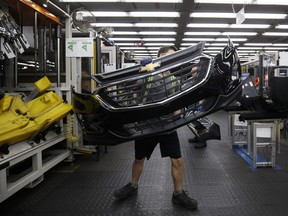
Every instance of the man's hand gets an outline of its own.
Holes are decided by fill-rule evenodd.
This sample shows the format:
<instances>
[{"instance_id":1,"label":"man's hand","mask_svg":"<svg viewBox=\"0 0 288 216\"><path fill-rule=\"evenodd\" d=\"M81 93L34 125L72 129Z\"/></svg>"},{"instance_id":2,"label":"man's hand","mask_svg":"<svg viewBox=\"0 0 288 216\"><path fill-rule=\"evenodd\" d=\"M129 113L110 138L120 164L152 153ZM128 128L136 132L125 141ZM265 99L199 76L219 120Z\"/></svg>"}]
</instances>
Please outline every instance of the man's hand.
<instances>
[{"instance_id":1,"label":"man's hand","mask_svg":"<svg viewBox=\"0 0 288 216\"><path fill-rule=\"evenodd\" d=\"M149 57L145 58L143 58L140 63L143 66L141 67L140 68L140 72L151 72L155 70L155 68L160 66L160 62L156 63L153 64L152 61L153 60Z\"/></svg>"}]
</instances>

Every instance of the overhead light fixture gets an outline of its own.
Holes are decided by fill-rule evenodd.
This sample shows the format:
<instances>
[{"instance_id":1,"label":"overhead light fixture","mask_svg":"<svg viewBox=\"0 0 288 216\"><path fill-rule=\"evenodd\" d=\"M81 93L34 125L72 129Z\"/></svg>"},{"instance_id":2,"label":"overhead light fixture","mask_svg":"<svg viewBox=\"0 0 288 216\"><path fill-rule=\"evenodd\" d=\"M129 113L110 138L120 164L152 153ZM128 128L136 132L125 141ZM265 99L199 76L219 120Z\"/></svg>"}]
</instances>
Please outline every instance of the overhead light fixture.
<instances>
[{"instance_id":1,"label":"overhead light fixture","mask_svg":"<svg viewBox=\"0 0 288 216\"><path fill-rule=\"evenodd\" d=\"M223 47L227 45L227 43L212 43L208 45L213 46L223 46ZM233 42L234 45L237 46L239 45L239 43L235 43Z\"/></svg>"},{"instance_id":2,"label":"overhead light fixture","mask_svg":"<svg viewBox=\"0 0 288 216\"><path fill-rule=\"evenodd\" d=\"M133 46L135 44L133 43L117 43L119 42L115 43L116 45L121 46Z\"/></svg>"},{"instance_id":3,"label":"overhead light fixture","mask_svg":"<svg viewBox=\"0 0 288 216\"><path fill-rule=\"evenodd\" d=\"M256 53L256 50L252 50L254 49L250 50L237 50L238 53ZM237 49L238 49L238 48L237 47Z\"/></svg>"},{"instance_id":4,"label":"overhead light fixture","mask_svg":"<svg viewBox=\"0 0 288 216\"><path fill-rule=\"evenodd\" d=\"M232 24L228 27L235 28L249 28L253 29L257 28L262 29L266 29L270 27L270 25L266 24L239 24L241 25L236 24Z\"/></svg>"},{"instance_id":5,"label":"overhead light fixture","mask_svg":"<svg viewBox=\"0 0 288 216\"><path fill-rule=\"evenodd\" d=\"M277 25L276 28L279 29L288 29L288 25Z\"/></svg>"},{"instance_id":6,"label":"overhead light fixture","mask_svg":"<svg viewBox=\"0 0 288 216\"><path fill-rule=\"evenodd\" d=\"M128 13L123 11L91 11L92 14L96 17L127 17L128 15ZM84 13L83 16L90 16L90 13L86 12L88 13Z\"/></svg>"},{"instance_id":7,"label":"overhead light fixture","mask_svg":"<svg viewBox=\"0 0 288 216\"><path fill-rule=\"evenodd\" d=\"M92 14L96 17L178 17L180 16L178 12L172 12L168 11L162 12L141 11L142 12L136 11L129 12L121 11L91 11ZM90 12L89 14L88 12L83 14L85 16L90 16Z\"/></svg>"},{"instance_id":8,"label":"overhead light fixture","mask_svg":"<svg viewBox=\"0 0 288 216\"><path fill-rule=\"evenodd\" d=\"M132 27L135 25L131 23L91 23L91 26L100 27Z\"/></svg>"},{"instance_id":9,"label":"overhead light fixture","mask_svg":"<svg viewBox=\"0 0 288 216\"><path fill-rule=\"evenodd\" d=\"M243 41L247 41L247 38L230 38L233 42L238 41L238 42ZM215 41L227 41L230 39L227 37L223 38L216 38Z\"/></svg>"},{"instance_id":10,"label":"overhead light fixture","mask_svg":"<svg viewBox=\"0 0 288 216\"><path fill-rule=\"evenodd\" d=\"M42 0L43 4L42 3L43 7L47 8L48 6L48 1L50 0Z\"/></svg>"},{"instance_id":11,"label":"overhead light fixture","mask_svg":"<svg viewBox=\"0 0 288 216\"><path fill-rule=\"evenodd\" d=\"M162 41L174 41L177 39L173 38L118 38L110 37L112 38L108 38L115 41L140 41L140 40L152 42L151 41L159 42L158 41L164 42Z\"/></svg>"},{"instance_id":12,"label":"overhead light fixture","mask_svg":"<svg viewBox=\"0 0 288 216\"><path fill-rule=\"evenodd\" d=\"M204 18L236 18L236 13L219 13L201 12L192 12L190 15L190 17ZM245 19L268 19L266 18L273 19L285 19L287 15L288 14L280 14L262 13L245 13Z\"/></svg>"},{"instance_id":13,"label":"overhead light fixture","mask_svg":"<svg viewBox=\"0 0 288 216\"><path fill-rule=\"evenodd\" d=\"M113 35L137 35L138 33L139 32L133 31L113 31Z\"/></svg>"},{"instance_id":14,"label":"overhead light fixture","mask_svg":"<svg viewBox=\"0 0 288 216\"><path fill-rule=\"evenodd\" d=\"M172 31L140 31L139 34L144 35L176 35L176 32Z\"/></svg>"},{"instance_id":15,"label":"overhead light fixture","mask_svg":"<svg viewBox=\"0 0 288 216\"><path fill-rule=\"evenodd\" d=\"M141 40L146 41L174 41L177 39L173 38L144 38Z\"/></svg>"},{"instance_id":16,"label":"overhead light fixture","mask_svg":"<svg viewBox=\"0 0 288 216\"><path fill-rule=\"evenodd\" d=\"M192 46L198 44L196 43L181 43L181 46Z\"/></svg>"},{"instance_id":17,"label":"overhead light fixture","mask_svg":"<svg viewBox=\"0 0 288 216\"><path fill-rule=\"evenodd\" d=\"M288 33L286 32L266 32L261 35L268 36L288 36Z\"/></svg>"},{"instance_id":18,"label":"overhead light fixture","mask_svg":"<svg viewBox=\"0 0 288 216\"><path fill-rule=\"evenodd\" d=\"M136 50L133 52L138 53L147 53L151 51L147 50Z\"/></svg>"},{"instance_id":19,"label":"overhead light fixture","mask_svg":"<svg viewBox=\"0 0 288 216\"><path fill-rule=\"evenodd\" d=\"M266 49L271 50L288 50L288 48L286 47L264 47L265 50L268 50Z\"/></svg>"},{"instance_id":20,"label":"overhead light fixture","mask_svg":"<svg viewBox=\"0 0 288 216\"><path fill-rule=\"evenodd\" d=\"M204 49L209 50L222 50L224 48L222 47L207 47Z\"/></svg>"},{"instance_id":21,"label":"overhead light fixture","mask_svg":"<svg viewBox=\"0 0 288 216\"><path fill-rule=\"evenodd\" d=\"M266 29L270 27L270 25L266 24L227 24L223 23L219 24L211 23L191 23L186 26L191 28L195 27L200 28L247 28L256 29L254 28Z\"/></svg>"},{"instance_id":22,"label":"overhead light fixture","mask_svg":"<svg viewBox=\"0 0 288 216\"><path fill-rule=\"evenodd\" d=\"M257 32L223 32L222 35L226 35L230 36L235 35L233 36L237 35L236 36L242 35L249 36L253 36L257 34Z\"/></svg>"},{"instance_id":23,"label":"overhead light fixture","mask_svg":"<svg viewBox=\"0 0 288 216\"><path fill-rule=\"evenodd\" d=\"M109 40L118 41L139 41L143 39L139 38L115 38L111 37L113 38L109 38Z\"/></svg>"},{"instance_id":24,"label":"overhead light fixture","mask_svg":"<svg viewBox=\"0 0 288 216\"><path fill-rule=\"evenodd\" d=\"M202 35L204 36L205 35L213 36L217 35L221 35L221 32L185 32L184 35L199 35L197 36Z\"/></svg>"},{"instance_id":25,"label":"overhead light fixture","mask_svg":"<svg viewBox=\"0 0 288 216\"><path fill-rule=\"evenodd\" d=\"M121 47L121 49L132 50L136 50L137 49L141 50L144 49L144 50L148 48L144 47L140 47L130 46L132 47L128 46L130 47Z\"/></svg>"},{"instance_id":26,"label":"overhead light fixture","mask_svg":"<svg viewBox=\"0 0 288 216\"><path fill-rule=\"evenodd\" d=\"M213 38L183 38L183 41L200 41L198 42L203 41L212 41L216 40Z\"/></svg>"},{"instance_id":27,"label":"overhead light fixture","mask_svg":"<svg viewBox=\"0 0 288 216\"><path fill-rule=\"evenodd\" d=\"M239 47L236 49L243 50L243 49L246 50L256 50L263 49L263 47Z\"/></svg>"},{"instance_id":28,"label":"overhead light fixture","mask_svg":"<svg viewBox=\"0 0 288 216\"><path fill-rule=\"evenodd\" d=\"M219 53L219 50L205 50L202 52L207 53Z\"/></svg>"},{"instance_id":29,"label":"overhead light fixture","mask_svg":"<svg viewBox=\"0 0 288 216\"><path fill-rule=\"evenodd\" d=\"M149 53L141 53L143 54L139 53L134 53L134 56L151 56L151 54Z\"/></svg>"},{"instance_id":30,"label":"overhead light fixture","mask_svg":"<svg viewBox=\"0 0 288 216\"><path fill-rule=\"evenodd\" d=\"M203 28L211 28L209 27L214 28L228 28L229 24L217 24L211 23L213 24L209 23L191 23L187 25L187 27L194 28L192 27Z\"/></svg>"},{"instance_id":31,"label":"overhead light fixture","mask_svg":"<svg viewBox=\"0 0 288 216\"><path fill-rule=\"evenodd\" d=\"M148 46L172 46L176 44L172 43L146 43L143 45Z\"/></svg>"},{"instance_id":32,"label":"overhead light fixture","mask_svg":"<svg viewBox=\"0 0 288 216\"><path fill-rule=\"evenodd\" d=\"M288 46L288 43L276 43L271 46Z\"/></svg>"},{"instance_id":33,"label":"overhead light fixture","mask_svg":"<svg viewBox=\"0 0 288 216\"><path fill-rule=\"evenodd\" d=\"M190 17L205 18L236 18L236 15L233 13L221 13L199 12L192 12L190 15Z\"/></svg>"},{"instance_id":34,"label":"overhead light fixture","mask_svg":"<svg viewBox=\"0 0 288 216\"><path fill-rule=\"evenodd\" d=\"M273 44L271 43L244 43L244 46L270 46Z\"/></svg>"},{"instance_id":35,"label":"overhead light fixture","mask_svg":"<svg viewBox=\"0 0 288 216\"><path fill-rule=\"evenodd\" d=\"M288 2L285 0L273 0L275 1L267 0L256 0L258 1L252 0L216 0L218 1L212 0L194 0L194 3L206 3L213 4L217 3L218 4L243 4L248 5L246 4L263 5L288 5Z\"/></svg>"},{"instance_id":36,"label":"overhead light fixture","mask_svg":"<svg viewBox=\"0 0 288 216\"><path fill-rule=\"evenodd\" d=\"M166 28L171 27L178 27L178 24L176 23L135 23L134 26L139 27L168 27Z\"/></svg>"},{"instance_id":37,"label":"overhead light fixture","mask_svg":"<svg viewBox=\"0 0 288 216\"><path fill-rule=\"evenodd\" d=\"M160 11L144 11L140 12L136 11L138 12L129 12L129 16L134 17L179 17L180 15L180 13L178 12L172 12L164 11L166 12Z\"/></svg>"}]
</instances>

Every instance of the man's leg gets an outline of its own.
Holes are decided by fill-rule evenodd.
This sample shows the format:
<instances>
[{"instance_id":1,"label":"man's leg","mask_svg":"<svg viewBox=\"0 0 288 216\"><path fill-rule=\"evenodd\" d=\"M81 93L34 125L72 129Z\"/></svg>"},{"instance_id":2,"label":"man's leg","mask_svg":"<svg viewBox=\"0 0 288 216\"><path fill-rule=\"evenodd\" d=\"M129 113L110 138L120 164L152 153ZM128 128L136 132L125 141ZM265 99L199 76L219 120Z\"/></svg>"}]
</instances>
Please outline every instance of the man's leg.
<instances>
[{"instance_id":1,"label":"man's leg","mask_svg":"<svg viewBox=\"0 0 288 216\"><path fill-rule=\"evenodd\" d=\"M175 204L180 205L186 208L191 209L196 209L198 205L197 201L194 199L188 196L187 192L185 191L183 191L183 187L182 183L183 179L183 165L182 158L175 159L171 158L171 172L173 180L175 190L174 190L172 198L172 202Z\"/></svg>"},{"instance_id":2,"label":"man's leg","mask_svg":"<svg viewBox=\"0 0 288 216\"><path fill-rule=\"evenodd\" d=\"M132 172L132 179L131 183L135 185L137 185L144 168L144 164L145 158L144 158L140 160L135 159L133 163Z\"/></svg>"},{"instance_id":3,"label":"man's leg","mask_svg":"<svg viewBox=\"0 0 288 216\"><path fill-rule=\"evenodd\" d=\"M144 158L140 160L135 159L133 163L132 170L132 178L131 182L130 182L123 187L119 189L114 192L114 196L118 199L122 199L128 197L137 193L138 189L138 182L142 173L144 168L144 164L145 158Z\"/></svg>"},{"instance_id":4,"label":"man's leg","mask_svg":"<svg viewBox=\"0 0 288 216\"><path fill-rule=\"evenodd\" d=\"M176 191L182 191L183 187L182 188L183 172L183 167L182 158L178 158L178 159L171 158L171 173L174 185L175 192Z\"/></svg>"}]
</instances>

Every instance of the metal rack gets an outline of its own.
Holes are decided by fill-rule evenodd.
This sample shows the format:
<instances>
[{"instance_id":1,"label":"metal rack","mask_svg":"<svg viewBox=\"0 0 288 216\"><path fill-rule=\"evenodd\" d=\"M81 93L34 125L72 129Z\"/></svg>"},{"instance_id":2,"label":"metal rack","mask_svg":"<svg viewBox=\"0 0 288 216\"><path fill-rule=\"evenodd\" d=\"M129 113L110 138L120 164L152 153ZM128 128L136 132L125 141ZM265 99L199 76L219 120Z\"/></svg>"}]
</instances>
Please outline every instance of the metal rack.
<instances>
[{"instance_id":1,"label":"metal rack","mask_svg":"<svg viewBox=\"0 0 288 216\"><path fill-rule=\"evenodd\" d=\"M280 129L281 119L266 119L248 120L244 122L241 122L237 120L239 116L238 114L229 114L229 135L231 136L232 146L236 151L238 153L254 168L263 167L276 167L276 153L280 154ZM239 135L243 137L239 140Z\"/></svg>"},{"instance_id":2,"label":"metal rack","mask_svg":"<svg viewBox=\"0 0 288 216\"><path fill-rule=\"evenodd\" d=\"M24 141L10 146L9 149L10 153L2 158L0 158L0 203L21 189L25 187L31 188L35 186L41 182L44 178L43 174L50 169L62 161L70 156L70 150L61 146L55 146L66 139L63 134L58 134L52 131L50 131L46 136L46 141L42 141L37 144L33 142ZM10 171L18 166L20 166L28 162L29 166L25 165L25 169L21 169L21 173L11 175Z\"/></svg>"}]
</instances>

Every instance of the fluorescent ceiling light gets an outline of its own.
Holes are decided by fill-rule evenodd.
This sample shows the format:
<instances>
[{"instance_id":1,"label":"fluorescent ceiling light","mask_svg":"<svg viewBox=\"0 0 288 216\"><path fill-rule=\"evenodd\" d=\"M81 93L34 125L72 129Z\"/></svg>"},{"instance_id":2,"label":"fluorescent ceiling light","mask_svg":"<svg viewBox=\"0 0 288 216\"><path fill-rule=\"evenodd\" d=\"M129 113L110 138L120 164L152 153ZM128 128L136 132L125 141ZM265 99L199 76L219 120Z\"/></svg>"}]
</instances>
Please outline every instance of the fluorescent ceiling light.
<instances>
[{"instance_id":1,"label":"fluorescent ceiling light","mask_svg":"<svg viewBox=\"0 0 288 216\"><path fill-rule=\"evenodd\" d=\"M186 26L192 28L194 28L192 27L203 28L207 28L211 27L216 28L228 28L229 24L213 24L209 23L211 24L207 23L191 23Z\"/></svg>"},{"instance_id":2,"label":"fluorescent ceiling light","mask_svg":"<svg viewBox=\"0 0 288 216\"><path fill-rule=\"evenodd\" d=\"M219 53L219 50L205 50L202 52L207 53Z\"/></svg>"},{"instance_id":3,"label":"fluorescent ceiling light","mask_svg":"<svg viewBox=\"0 0 288 216\"><path fill-rule=\"evenodd\" d=\"M256 32L221 32L223 33L219 32L185 32L184 35L207 35L211 36L220 35L225 35L229 36L232 35L233 36L237 35L237 36L241 35L250 36L255 35L258 33Z\"/></svg>"},{"instance_id":4,"label":"fluorescent ceiling light","mask_svg":"<svg viewBox=\"0 0 288 216\"><path fill-rule=\"evenodd\" d=\"M218 13L202 12L192 12L190 15L190 17L206 18L236 18L236 15L233 13Z\"/></svg>"},{"instance_id":5,"label":"fluorescent ceiling light","mask_svg":"<svg viewBox=\"0 0 288 216\"><path fill-rule=\"evenodd\" d=\"M266 49L271 50L288 50L288 48L286 47L264 47L265 50L268 50Z\"/></svg>"},{"instance_id":6,"label":"fluorescent ceiling light","mask_svg":"<svg viewBox=\"0 0 288 216\"><path fill-rule=\"evenodd\" d=\"M244 49L247 50L245 49L250 50L258 50L256 49L260 50L258 49L263 49L263 47L239 47L236 49L240 49L238 50L242 49L242 50Z\"/></svg>"},{"instance_id":7,"label":"fluorescent ceiling light","mask_svg":"<svg viewBox=\"0 0 288 216\"><path fill-rule=\"evenodd\" d=\"M206 47L205 50L221 50L225 47Z\"/></svg>"},{"instance_id":8,"label":"fluorescent ceiling light","mask_svg":"<svg viewBox=\"0 0 288 216\"><path fill-rule=\"evenodd\" d=\"M97 27L159 27L157 28L166 27L178 27L178 24L174 23L93 23L90 25Z\"/></svg>"},{"instance_id":9,"label":"fluorescent ceiling light","mask_svg":"<svg viewBox=\"0 0 288 216\"><path fill-rule=\"evenodd\" d=\"M176 32L172 31L140 31L139 34L142 35L176 35Z\"/></svg>"},{"instance_id":10,"label":"fluorescent ceiling light","mask_svg":"<svg viewBox=\"0 0 288 216\"><path fill-rule=\"evenodd\" d=\"M175 38L115 38L111 37L110 39L109 37L109 40L118 41L141 41L139 40L146 41L157 41L155 42L159 41L163 42L164 41L175 41Z\"/></svg>"},{"instance_id":11,"label":"fluorescent ceiling light","mask_svg":"<svg viewBox=\"0 0 288 216\"><path fill-rule=\"evenodd\" d=\"M246 14L245 12L245 18L250 19L268 19L266 18L271 19L285 19L287 15L288 14L279 14L263 13L248 13Z\"/></svg>"},{"instance_id":12,"label":"fluorescent ceiling light","mask_svg":"<svg viewBox=\"0 0 288 216\"><path fill-rule=\"evenodd\" d=\"M192 46L198 44L196 43L181 43L181 46Z\"/></svg>"},{"instance_id":13,"label":"fluorescent ceiling light","mask_svg":"<svg viewBox=\"0 0 288 216\"><path fill-rule=\"evenodd\" d=\"M173 43L146 43L143 45L148 46L171 46L176 44Z\"/></svg>"},{"instance_id":14,"label":"fluorescent ceiling light","mask_svg":"<svg viewBox=\"0 0 288 216\"><path fill-rule=\"evenodd\" d=\"M239 41L237 42L242 41L247 41L247 38L231 38L232 42ZM223 38L218 38L214 40L216 41L227 41L230 39L227 37Z\"/></svg>"},{"instance_id":15,"label":"fluorescent ceiling light","mask_svg":"<svg viewBox=\"0 0 288 216\"><path fill-rule=\"evenodd\" d=\"M136 50L137 49L142 50L142 49L146 50L148 48L144 47L138 47L133 46L129 47L121 47L121 49L132 50Z\"/></svg>"},{"instance_id":16,"label":"fluorescent ceiling light","mask_svg":"<svg viewBox=\"0 0 288 216\"><path fill-rule=\"evenodd\" d=\"M271 46L288 46L288 43L277 43L276 45L276 43Z\"/></svg>"},{"instance_id":17,"label":"fluorescent ceiling light","mask_svg":"<svg viewBox=\"0 0 288 216\"><path fill-rule=\"evenodd\" d=\"M145 11L143 12L129 12L129 15L132 17L178 17L180 16L179 12L158 12Z\"/></svg>"},{"instance_id":18,"label":"fluorescent ceiling light","mask_svg":"<svg viewBox=\"0 0 288 216\"><path fill-rule=\"evenodd\" d=\"M138 53L148 53L150 51L148 50L136 50L133 52ZM126 52L130 52L128 51L123 51Z\"/></svg>"},{"instance_id":19,"label":"fluorescent ceiling light","mask_svg":"<svg viewBox=\"0 0 288 216\"><path fill-rule=\"evenodd\" d=\"M113 38L109 38L109 40L118 41L140 41L143 39L139 38L115 38L111 37Z\"/></svg>"},{"instance_id":20,"label":"fluorescent ceiling light","mask_svg":"<svg viewBox=\"0 0 288 216\"><path fill-rule=\"evenodd\" d=\"M219 32L185 32L184 35L209 35L210 36L221 35L221 33Z\"/></svg>"},{"instance_id":21,"label":"fluorescent ceiling light","mask_svg":"<svg viewBox=\"0 0 288 216\"><path fill-rule=\"evenodd\" d=\"M92 11L91 13L96 17L178 17L180 16L178 12L153 12L149 11L145 12L134 12L116 11ZM83 12L83 16L91 16L90 13L86 12L87 13Z\"/></svg>"},{"instance_id":22,"label":"fluorescent ceiling light","mask_svg":"<svg viewBox=\"0 0 288 216\"><path fill-rule=\"evenodd\" d=\"M192 12L190 15L190 17L207 18L236 18L236 13L219 13L201 12ZM248 19L268 19L266 18L273 19L285 19L287 15L288 14L280 14L262 13L245 13L245 18Z\"/></svg>"},{"instance_id":23,"label":"fluorescent ceiling light","mask_svg":"<svg viewBox=\"0 0 288 216\"><path fill-rule=\"evenodd\" d=\"M91 13L96 17L127 17L128 15L128 13L123 11L92 11ZM90 16L90 13L86 12L86 14L84 11L83 16Z\"/></svg>"},{"instance_id":24,"label":"fluorescent ceiling light","mask_svg":"<svg viewBox=\"0 0 288 216\"><path fill-rule=\"evenodd\" d=\"M91 26L100 27L132 27L135 25L131 23L91 23Z\"/></svg>"},{"instance_id":25,"label":"fluorescent ceiling light","mask_svg":"<svg viewBox=\"0 0 288 216\"><path fill-rule=\"evenodd\" d=\"M119 46L133 46L135 44L133 43L115 43Z\"/></svg>"},{"instance_id":26,"label":"fluorescent ceiling light","mask_svg":"<svg viewBox=\"0 0 288 216\"><path fill-rule=\"evenodd\" d=\"M288 36L288 33L286 32L266 32L261 35L268 36Z\"/></svg>"},{"instance_id":27,"label":"fluorescent ceiling light","mask_svg":"<svg viewBox=\"0 0 288 216\"><path fill-rule=\"evenodd\" d=\"M230 25L231 28L252 28L252 29L256 28L265 29L270 27L270 25L262 24L239 24L241 25L235 24Z\"/></svg>"},{"instance_id":28,"label":"fluorescent ceiling light","mask_svg":"<svg viewBox=\"0 0 288 216\"><path fill-rule=\"evenodd\" d=\"M276 28L279 29L288 29L288 25L277 25Z\"/></svg>"},{"instance_id":29,"label":"fluorescent ceiling light","mask_svg":"<svg viewBox=\"0 0 288 216\"><path fill-rule=\"evenodd\" d=\"M134 53L135 56L151 56L151 54L149 53L141 53L143 54L139 53Z\"/></svg>"},{"instance_id":30,"label":"fluorescent ceiling light","mask_svg":"<svg viewBox=\"0 0 288 216\"><path fill-rule=\"evenodd\" d=\"M178 24L176 23L135 23L134 25L137 27L178 27Z\"/></svg>"},{"instance_id":31,"label":"fluorescent ceiling light","mask_svg":"<svg viewBox=\"0 0 288 216\"><path fill-rule=\"evenodd\" d=\"M244 43L245 46L270 46L273 44L271 43Z\"/></svg>"},{"instance_id":32,"label":"fluorescent ceiling light","mask_svg":"<svg viewBox=\"0 0 288 216\"><path fill-rule=\"evenodd\" d=\"M158 47L147 47L148 50L157 50L161 47L160 46Z\"/></svg>"},{"instance_id":33,"label":"fluorescent ceiling light","mask_svg":"<svg viewBox=\"0 0 288 216\"><path fill-rule=\"evenodd\" d=\"M239 56L255 56L255 54L247 53L248 52L244 53L238 53Z\"/></svg>"},{"instance_id":34,"label":"fluorescent ceiling light","mask_svg":"<svg viewBox=\"0 0 288 216\"><path fill-rule=\"evenodd\" d=\"M119 2L121 3L126 2L130 2L139 3L139 0L58 0L61 2L75 2L79 3L82 2L80 3L89 2L97 2L101 3L100 2L104 3L111 2ZM141 0L141 3L182 3L182 0Z\"/></svg>"},{"instance_id":35,"label":"fluorescent ceiling light","mask_svg":"<svg viewBox=\"0 0 288 216\"><path fill-rule=\"evenodd\" d=\"M288 4L287 0L273 0L275 1L267 0L256 0L258 1L252 0L216 0L218 1L212 0L194 0L194 3L209 3L216 4L214 3L221 4L244 4L244 5L248 4L263 5L288 5Z\"/></svg>"},{"instance_id":36,"label":"fluorescent ceiling light","mask_svg":"<svg viewBox=\"0 0 288 216\"><path fill-rule=\"evenodd\" d=\"M238 35L252 36L257 34L257 32L223 32L222 35L235 35L240 36Z\"/></svg>"},{"instance_id":37,"label":"fluorescent ceiling light","mask_svg":"<svg viewBox=\"0 0 288 216\"><path fill-rule=\"evenodd\" d=\"M183 38L183 41L213 41L216 39L212 38Z\"/></svg>"},{"instance_id":38,"label":"fluorescent ceiling light","mask_svg":"<svg viewBox=\"0 0 288 216\"><path fill-rule=\"evenodd\" d=\"M146 41L174 41L177 39L173 38L144 38L141 40Z\"/></svg>"},{"instance_id":39,"label":"fluorescent ceiling light","mask_svg":"<svg viewBox=\"0 0 288 216\"><path fill-rule=\"evenodd\" d=\"M223 47L227 45L227 43L212 43L208 45L213 46L223 46ZM239 43L235 43L233 42L234 45L237 46L239 45Z\"/></svg>"},{"instance_id":40,"label":"fluorescent ceiling light","mask_svg":"<svg viewBox=\"0 0 288 216\"><path fill-rule=\"evenodd\" d=\"M229 24L221 23L223 24L207 23L191 23L186 26L192 28L194 28L192 27L203 28L249 28L254 29L256 28L265 29L270 27L270 25L266 24L243 24L239 25L235 24Z\"/></svg>"},{"instance_id":41,"label":"fluorescent ceiling light","mask_svg":"<svg viewBox=\"0 0 288 216\"><path fill-rule=\"evenodd\" d=\"M246 52L251 53L256 53L256 50L237 50L238 53L248 53ZM237 49L238 49L238 48L237 47Z\"/></svg>"},{"instance_id":42,"label":"fluorescent ceiling light","mask_svg":"<svg viewBox=\"0 0 288 216\"><path fill-rule=\"evenodd\" d=\"M113 35L137 35L138 33L139 32L133 31L113 31Z\"/></svg>"}]
</instances>

